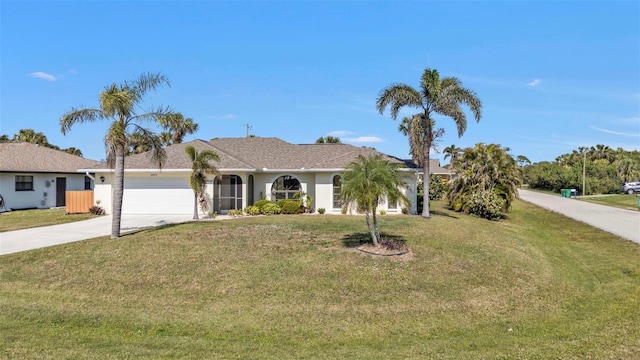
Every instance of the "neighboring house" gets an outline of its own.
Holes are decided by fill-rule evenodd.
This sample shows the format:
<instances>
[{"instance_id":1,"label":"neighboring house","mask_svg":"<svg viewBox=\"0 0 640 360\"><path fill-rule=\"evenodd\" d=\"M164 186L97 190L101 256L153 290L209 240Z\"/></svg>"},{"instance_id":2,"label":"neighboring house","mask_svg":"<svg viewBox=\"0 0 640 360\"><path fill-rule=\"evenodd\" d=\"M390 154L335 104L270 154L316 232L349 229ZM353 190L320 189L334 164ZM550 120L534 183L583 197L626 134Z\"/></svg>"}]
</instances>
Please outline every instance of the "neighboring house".
<instances>
[{"instance_id":1,"label":"neighboring house","mask_svg":"<svg viewBox=\"0 0 640 360\"><path fill-rule=\"evenodd\" d=\"M125 168L123 214L193 214L193 192L188 181L191 170L191 163L185 151L185 146L192 145L200 152L204 150L214 150L220 157L220 162L212 162L219 170L219 176L209 176L206 192L211 211L223 214L232 209L242 209L260 199L292 199L296 193L303 192L313 198L313 208L325 208L327 213L341 213L340 192L341 176L346 166L360 155L366 156L377 152L373 149L343 144L292 144L277 138L248 137L244 138L222 138L209 141L196 140L186 143L171 145L166 148L167 159L161 170L152 160L149 152L126 157ZM114 170L106 168L86 168L79 171L96 172L95 197L108 212L111 208L111 186ZM407 188L402 190L412 201L410 212L416 213L416 169L413 163L384 155L389 162L402 164L407 174ZM379 209L392 213L400 213L403 209L397 204L381 204Z\"/></svg>"},{"instance_id":2,"label":"neighboring house","mask_svg":"<svg viewBox=\"0 0 640 360\"><path fill-rule=\"evenodd\" d=\"M433 175L439 176L442 180L449 180L453 177L454 173L449 170L449 169L441 167L439 159L430 159L430 174ZM420 180L421 179L422 179L423 172L422 170L424 169L419 169Z\"/></svg>"},{"instance_id":3,"label":"neighboring house","mask_svg":"<svg viewBox=\"0 0 640 360\"><path fill-rule=\"evenodd\" d=\"M17 209L40 208L61 207L65 206L65 191L70 190L78 190L93 189L93 184L90 174L78 173L77 169L84 168L97 167L99 162L87 159L60 151L30 143L0 143L0 194L4 200L6 210Z\"/></svg>"}]
</instances>

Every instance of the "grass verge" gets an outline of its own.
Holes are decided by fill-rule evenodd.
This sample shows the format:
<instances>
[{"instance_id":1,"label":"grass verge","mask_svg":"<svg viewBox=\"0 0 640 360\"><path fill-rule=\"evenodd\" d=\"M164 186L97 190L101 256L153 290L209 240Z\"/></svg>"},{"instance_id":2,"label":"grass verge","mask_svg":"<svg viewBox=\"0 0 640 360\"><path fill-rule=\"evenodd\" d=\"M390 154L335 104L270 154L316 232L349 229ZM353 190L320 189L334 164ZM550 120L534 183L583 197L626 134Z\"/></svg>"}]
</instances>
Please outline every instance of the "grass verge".
<instances>
[{"instance_id":1,"label":"grass verge","mask_svg":"<svg viewBox=\"0 0 640 360\"><path fill-rule=\"evenodd\" d=\"M0 271L0 358L118 358L325 359L346 358L461 359L631 358L640 352L640 246L518 200L508 221L491 222L447 211L440 202L432 202L432 218L426 221L417 216L380 216L381 232L404 239L413 252L410 260L371 257L353 249L367 232L363 216L303 215L264 217L173 225L143 231L114 240L103 238L3 256Z\"/></svg>"},{"instance_id":2,"label":"grass verge","mask_svg":"<svg viewBox=\"0 0 640 360\"><path fill-rule=\"evenodd\" d=\"M579 197L578 199L589 202L626 209L633 210L639 210L638 202L639 198L634 195L622 194L613 194L611 195L597 196L589 197L591 196Z\"/></svg>"},{"instance_id":3,"label":"grass verge","mask_svg":"<svg viewBox=\"0 0 640 360\"><path fill-rule=\"evenodd\" d=\"M26 210L6 212L0 213L0 232L10 231L37 227L61 224L94 218L97 216L90 214L72 214L66 215L64 209L36 209L32 210Z\"/></svg>"}]
</instances>

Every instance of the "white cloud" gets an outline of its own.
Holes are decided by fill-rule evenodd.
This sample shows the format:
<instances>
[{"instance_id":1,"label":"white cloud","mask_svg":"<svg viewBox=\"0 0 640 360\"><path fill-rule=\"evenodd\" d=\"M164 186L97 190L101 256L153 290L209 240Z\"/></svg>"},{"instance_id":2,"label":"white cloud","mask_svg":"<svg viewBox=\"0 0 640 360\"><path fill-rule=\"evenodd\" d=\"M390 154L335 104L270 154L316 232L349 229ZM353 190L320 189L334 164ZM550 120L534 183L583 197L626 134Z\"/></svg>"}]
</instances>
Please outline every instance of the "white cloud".
<instances>
[{"instance_id":1,"label":"white cloud","mask_svg":"<svg viewBox=\"0 0 640 360\"><path fill-rule=\"evenodd\" d=\"M338 130L330 132L326 135L335 137L346 136L353 133L354 132L343 130Z\"/></svg>"},{"instance_id":2,"label":"white cloud","mask_svg":"<svg viewBox=\"0 0 640 360\"><path fill-rule=\"evenodd\" d=\"M43 72L34 72L27 75L27 76L35 78L37 78L50 81L55 81L58 79L54 75Z\"/></svg>"},{"instance_id":3,"label":"white cloud","mask_svg":"<svg viewBox=\"0 0 640 360\"><path fill-rule=\"evenodd\" d=\"M376 136L359 136L361 137L352 138L348 138L342 139L346 142L355 143L372 143L383 142L383 139Z\"/></svg>"},{"instance_id":4,"label":"white cloud","mask_svg":"<svg viewBox=\"0 0 640 360\"><path fill-rule=\"evenodd\" d=\"M640 137L640 133L637 132L635 133L621 132L604 129L591 125L588 127L594 130L609 134L625 136Z\"/></svg>"},{"instance_id":5,"label":"white cloud","mask_svg":"<svg viewBox=\"0 0 640 360\"><path fill-rule=\"evenodd\" d=\"M542 80L537 78L532 81L526 84L526 85L531 87L535 87L541 84L542 82Z\"/></svg>"}]
</instances>

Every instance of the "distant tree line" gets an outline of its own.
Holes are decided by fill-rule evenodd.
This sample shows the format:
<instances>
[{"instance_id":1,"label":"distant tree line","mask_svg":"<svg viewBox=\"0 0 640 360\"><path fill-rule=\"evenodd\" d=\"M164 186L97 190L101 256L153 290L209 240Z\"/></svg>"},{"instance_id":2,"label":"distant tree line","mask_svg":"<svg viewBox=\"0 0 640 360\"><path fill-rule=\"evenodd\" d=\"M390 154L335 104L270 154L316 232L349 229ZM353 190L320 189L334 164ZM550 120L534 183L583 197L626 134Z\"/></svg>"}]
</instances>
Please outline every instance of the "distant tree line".
<instances>
[{"instance_id":1,"label":"distant tree line","mask_svg":"<svg viewBox=\"0 0 640 360\"><path fill-rule=\"evenodd\" d=\"M33 129L22 129L11 138L7 134L0 135L0 143L8 143L13 142L17 143L22 142L26 142L31 143L61 151L74 155L83 156L81 150L77 148L73 147L65 148L64 149L50 143L48 141L47 137L41 132L37 132Z\"/></svg>"},{"instance_id":2,"label":"distant tree line","mask_svg":"<svg viewBox=\"0 0 640 360\"><path fill-rule=\"evenodd\" d=\"M631 181L640 181L640 150L628 151L621 148L613 149L605 145L599 144L594 147L582 147L569 153L558 156L553 162L541 162L522 166L524 181L530 188L558 192L562 189L570 188L576 189L582 194L588 195L593 194L610 194L620 192L620 184ZM583 165L586 177L586 188L583 190Z\"/></svg>"}]
</instances>

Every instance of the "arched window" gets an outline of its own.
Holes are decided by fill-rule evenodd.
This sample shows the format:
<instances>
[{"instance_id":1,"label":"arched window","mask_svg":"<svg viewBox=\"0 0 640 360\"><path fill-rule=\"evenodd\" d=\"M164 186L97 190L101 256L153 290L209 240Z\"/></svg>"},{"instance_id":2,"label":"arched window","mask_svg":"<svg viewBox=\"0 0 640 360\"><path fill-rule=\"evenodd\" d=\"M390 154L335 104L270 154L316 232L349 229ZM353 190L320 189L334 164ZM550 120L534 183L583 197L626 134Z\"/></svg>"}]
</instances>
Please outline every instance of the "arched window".
<instances>
[{"instance_id":1,"label":"arched window","mask_svg":"<svg viewBox=\"0 0 640 360\"><path fill-rule=\"evenodd\" d=\"M282 176L275 180L272 186L271 192L272 196L272 200L289 199L294 199L294 194L301 192L301 185L299 181L294 177L286 175L288 176Z\"/></svg>"},{"instance_id":2,"label":"arched window","mask_svg":"<svg viewBox=\"0 0 640 360\"><path fill-rule=\"evenodd\" d=\"M342 204L341 199L341 188L342 184L340 175L335 175L333 178L333 209L337 209L341 208Z\"/></svg>"}]
</instances>

